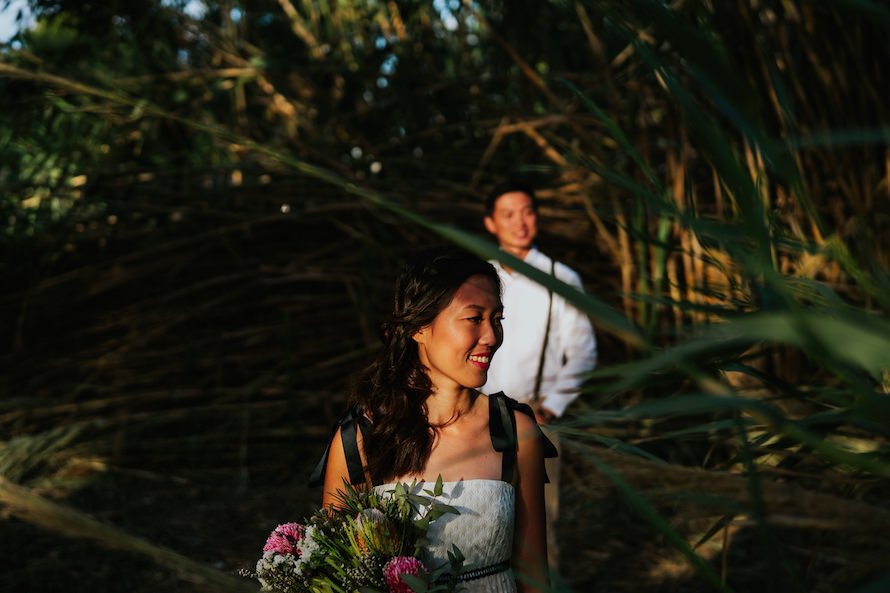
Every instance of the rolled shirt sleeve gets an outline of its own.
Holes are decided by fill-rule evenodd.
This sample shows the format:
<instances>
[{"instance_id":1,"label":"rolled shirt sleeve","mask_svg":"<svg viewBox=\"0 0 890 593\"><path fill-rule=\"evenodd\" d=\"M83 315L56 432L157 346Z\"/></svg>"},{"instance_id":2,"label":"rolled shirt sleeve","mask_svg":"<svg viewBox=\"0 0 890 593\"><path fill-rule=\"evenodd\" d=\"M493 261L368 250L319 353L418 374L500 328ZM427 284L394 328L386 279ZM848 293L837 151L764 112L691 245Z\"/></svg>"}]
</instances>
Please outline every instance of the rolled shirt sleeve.
<instances>
[{"instance_id":1,"label":"rolled shirt sleeve","mask_svg":"<svg viewBox=\"0 0 890 593\"><path fill-rule=\"evenodd\" d=\"M545 363L546 382L542 380L541 397L541 405L559 417L563 415L567 407L578 397L585 374L594 369L597 363L597 344L592 324L587 316L560 296L554 295L554 312L550 335L550 339L556 342L554 350L548 346L547 356L552 364ZM575 272L561 264L557 264L556 277L583 292L580 278Z\"/></svg>"}]
</instances>

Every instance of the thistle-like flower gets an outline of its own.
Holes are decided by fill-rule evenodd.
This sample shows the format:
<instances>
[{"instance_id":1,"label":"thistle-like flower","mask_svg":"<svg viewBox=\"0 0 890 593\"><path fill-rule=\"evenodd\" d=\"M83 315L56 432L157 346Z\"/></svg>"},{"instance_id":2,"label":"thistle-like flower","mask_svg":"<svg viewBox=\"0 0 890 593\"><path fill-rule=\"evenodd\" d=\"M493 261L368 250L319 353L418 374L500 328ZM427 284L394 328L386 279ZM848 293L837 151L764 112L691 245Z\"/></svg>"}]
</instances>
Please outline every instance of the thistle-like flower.
<instances>
[{"instance_id":1,"label":"thistle-like flower","mask_svg":"<svg viewBox=\"0 0 890 593\"><path fill-rule=\"evenodd\" d=\"M364 508L357 516L355 520L356 532L356 540L360 551L364 554L371 552L390 554L399 550L399 542L395 527L381 510L374 508Z\"/></svg>"},{"instance_id":2,"label":"thistle-like flower","mask_svg":"<svg viewBox=\"0 0 890 593\"><path fill-rule=\"evenodd\" d=\"M390 593L413 593L413 591L407 583L401 579L401 575L411 575L420 577L428 574L428 570L424 564L417 558L409 556L398 556L391 559L384 567L383 572L388 589Z\"/></svg>"},{"instance_id":3,"label":"thistle-like flower","mask_svg":"<svg viewBox=\"0 0 890 593\"><path fill-rule=\"evenodd\" d=\"M277 526L269 536L263 548L264 552L274 552L278 554L292 554L298 557L301 555L296 546L302 538L305 530L304 526L298 523L286 523Z\"/></svg>"}]
</instances>

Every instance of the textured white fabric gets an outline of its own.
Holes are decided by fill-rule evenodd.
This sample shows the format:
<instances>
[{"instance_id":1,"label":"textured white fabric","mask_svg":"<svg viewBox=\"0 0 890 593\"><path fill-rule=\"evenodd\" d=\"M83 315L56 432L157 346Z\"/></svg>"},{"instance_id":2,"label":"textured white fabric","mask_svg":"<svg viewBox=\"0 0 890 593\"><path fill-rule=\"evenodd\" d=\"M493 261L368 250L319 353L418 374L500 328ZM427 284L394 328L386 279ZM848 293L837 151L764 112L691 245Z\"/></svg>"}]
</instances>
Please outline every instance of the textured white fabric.
<instances>
[{"instance_id":1,"label":"textured white fabric","mask_svg":"<svg viewBox=\"0 0 890 593\"><path fill-rule=\"evenodd\" d=\"M509 273L496 261L492 261L502 282L504 311L504 342L493 358L486 384L479 389L487 395L501 391L520 402L529 402L533 397L535 383L547 321L549 294L547 289L516 271ZM559 417L577 396L583 379L581 375L593 369L597 361L597 349L594 331L589 318L559 295L553 294L552 316L540 391L541 405ZM555 268L556 278L583 291L581 280L576 271L556 261ZM552 260L533 246L524 262L549 274Z\"/></svg>"},{"instance_id":2,"label":"textured white fabric","mask_svg":"<svg viewBox=\"0 0 890 593\"><path fill-rule=\"evenodd\" d=\"M443 494L435 499L456 508L460 514L447 513L431 524L428 533L430 545L425 548L423 561L432 569L448 563L447 553L455 544L465 557L464 569L480 568L493 565L510 559L512 554L515 504L515 493L512 484L498 480L471 479L454 482L444 482ZM517 589L512 569L503 572L462 583L459 591L469 593L514 593ZM433 484L421 483L415 486L415 492L432 489ZM394 484L377 485L378 492L392 491Z\"/></svg>"}]
</instances>

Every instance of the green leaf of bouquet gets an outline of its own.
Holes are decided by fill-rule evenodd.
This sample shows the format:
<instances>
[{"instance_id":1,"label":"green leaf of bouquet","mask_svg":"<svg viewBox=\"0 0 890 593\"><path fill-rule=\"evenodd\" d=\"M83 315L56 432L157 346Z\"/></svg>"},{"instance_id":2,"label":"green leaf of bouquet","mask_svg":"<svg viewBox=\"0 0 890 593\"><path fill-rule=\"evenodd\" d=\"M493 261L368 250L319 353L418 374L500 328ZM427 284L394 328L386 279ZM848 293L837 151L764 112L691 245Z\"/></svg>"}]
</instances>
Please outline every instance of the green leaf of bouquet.
<instances>
[{"instance_id":1,"label":"green leaf of bouquet","mask_svg":"<svg viewBox=\"0 0 890 593\"><path fill-rule=\"evenodd\" d=\"M449 557L449 562L453 565L456 563L461 563L461 564L465 561L465 557L456 544L452 544L451 549L447 553L448 559Z\"/></svg>"},{"instance_id":2,"label":"green leaf of bouquet","mask_svg":"<svg viewBox=\"0 0 890 593\"><path fill-rule=\"evenodd\" d=\"M426 507L431 505L432 501L427 497L412 493L407 494L407 499L413 504Z\"/></svg>"},{"instance_id":3,"label":"green leaf of bouquet","mask_svg":"<svg viewBox=\"0 0 890 593\"><path fill-rule=\"evenodd\" d=\"M441 474L438 474L433 493L433 496L441 496L443 492L443 482Z\"/></svg>"},{"instance_id":4,"label":"green leaf of bouquet","mask_svg":"<svg viewBox=\"0 0 890 593\"><path fill-rule=\"evenodd\" d=\"M426 593L429 587L426 578L416 576L407 574L400 575L400 579L404 582L416 593Z\"/></svg>"},{"instance_id":5,"label":"green leaf of bouquet","mask_svg":"<svg viewBox=\"0 0 890 593\"><path fill-rule=\"evenodd\" d=\"M428 575L428 579L430 582L434 582L440 577L448 573L448 565L441 565L435 569L430 571Z\"/></svg>"},{"instance_id":6,"label":"green leaf of bouquet","mask_svg":"<svg viewBox=\"0 0 890 593\"><path fill-rule=\"evenodd\" d=\"M435 510L430 510L426 516L430 523L434 522L444 514L446 514L444 512L440 512Z\"/></svg>"},{"instance_id":7,"label":"green leaf of bouquet","mask_svg":"<svg viewBox=\"0 0 890 593\"><path fill-rule=\"evenodd\" d=\"M436 511L439 515L447 513L460 514L460 511L456 508L452 506L439 502L434 502L430 509L431 512Z\"/></svg>"}]
</instances>

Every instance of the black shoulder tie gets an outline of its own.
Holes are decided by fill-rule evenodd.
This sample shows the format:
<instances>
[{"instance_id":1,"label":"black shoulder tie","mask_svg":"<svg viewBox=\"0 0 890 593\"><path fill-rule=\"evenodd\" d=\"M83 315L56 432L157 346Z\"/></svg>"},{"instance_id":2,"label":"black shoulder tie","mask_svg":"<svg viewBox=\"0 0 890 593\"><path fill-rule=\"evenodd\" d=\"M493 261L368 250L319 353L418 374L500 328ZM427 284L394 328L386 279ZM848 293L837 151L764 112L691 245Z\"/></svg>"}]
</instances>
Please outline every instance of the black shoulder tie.
<instances>
[{"instance_id":1,"label":"black shoulder tie","mask_svg":"<svg viewBox=\"0 0 890 593\"><path fill-rule=\"evenodd\" d=\"M366 431L369 427L369 421L354 409L352 409L334 425L332 435L327 444L324 453L312 472L309 479L309 487L323 486L326 468L330 452L330 447L338 429L340 429L347 465L349 480L352 485L357 485L365 482L365 476L357 441L357 425L359 430Z\"/></svg>"},{"instance_id":2,"label":"black shoulder tie","mask_svg":"<svg viewBox=\"0 0 890 593\"><path fill-rule=\"evenodd\" d=\"M493 449L502 453L502 469L501 480L510 483L515 483L515 471L518 442L516 431L515 417L508 407L507 398L502 391L489 396L489 425Z\"/></svg>"},{"instance_id":3,"label":"black shoulder tie","mask_svg":"<svg viewBox=\"0 0 890 593\"><path fill-rule=\"evenodd\" d=\"M506 396L502 391L489 396L489 413L490 417L489 426L493 448L503 454L502 463L502 480L511 483L515 483L516 471L516 458L518 447L518 442L515 415L515 410L535 419L534 413L531 407ZM558 457L557 449L536 424L538 435L542 442L544 458ZM545 482L549 481L545 473Z\"/></svg>"}]
</instances>

